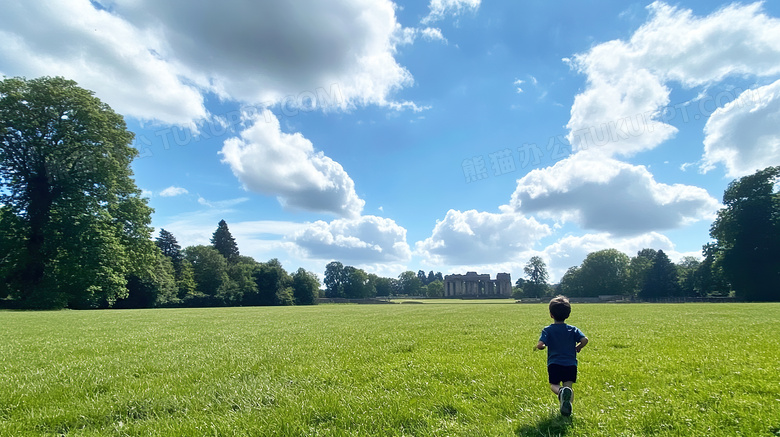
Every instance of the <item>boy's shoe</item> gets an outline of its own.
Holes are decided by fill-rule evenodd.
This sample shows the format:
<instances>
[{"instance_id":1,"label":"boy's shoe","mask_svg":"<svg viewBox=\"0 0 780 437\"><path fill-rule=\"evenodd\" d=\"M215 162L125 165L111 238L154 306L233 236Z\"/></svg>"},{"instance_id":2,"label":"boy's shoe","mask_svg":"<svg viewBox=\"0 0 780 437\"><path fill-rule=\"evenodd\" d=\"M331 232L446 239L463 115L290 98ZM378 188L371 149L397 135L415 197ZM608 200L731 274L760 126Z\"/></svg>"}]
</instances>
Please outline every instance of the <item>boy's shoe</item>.
<instances>
[{"instance_id":1,"label":"boy's shoe","mask_svg":"<svg viewBox=\"0 0 780 437\"><path fill-rule=\"evenodd\" d=\"M572 405L571 401L573 394L573 390L569 387L562 387L559 392L560 406L560 411L563 416L570 416L572 413Z\"/></svg>"}]
</instances>

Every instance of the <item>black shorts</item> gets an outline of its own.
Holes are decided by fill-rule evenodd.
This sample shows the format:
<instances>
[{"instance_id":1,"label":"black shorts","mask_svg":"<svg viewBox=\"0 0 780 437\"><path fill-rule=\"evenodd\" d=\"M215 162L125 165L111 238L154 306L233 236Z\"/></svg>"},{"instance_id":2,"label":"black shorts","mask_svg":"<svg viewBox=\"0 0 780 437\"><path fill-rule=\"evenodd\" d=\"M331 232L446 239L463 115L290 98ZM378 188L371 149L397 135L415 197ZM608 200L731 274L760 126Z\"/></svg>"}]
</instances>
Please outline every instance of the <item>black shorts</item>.
<instances>
[{"instance_id":1,"label":"black shorts","mask_svg":"<svg viewBox=\"0 0 780 437\"><path fill-rule=\"evenodd\" d=\"M576 382L577 376L577 366L564 366L556 364L549 364L548 367L549 384L559 384L562 382L568 382L566 381Z\"/></svg>"}]
</instances>

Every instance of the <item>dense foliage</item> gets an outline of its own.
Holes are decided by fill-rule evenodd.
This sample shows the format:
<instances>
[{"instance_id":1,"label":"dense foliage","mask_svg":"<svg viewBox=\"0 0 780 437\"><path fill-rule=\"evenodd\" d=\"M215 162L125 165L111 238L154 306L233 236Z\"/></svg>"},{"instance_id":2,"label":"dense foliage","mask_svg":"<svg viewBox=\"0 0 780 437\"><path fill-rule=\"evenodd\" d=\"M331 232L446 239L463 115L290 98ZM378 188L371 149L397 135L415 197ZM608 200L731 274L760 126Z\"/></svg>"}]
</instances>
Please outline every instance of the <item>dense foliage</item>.
<instances>
[{"instance_id":1,"label":"dense foliage","mask_svg":"<svg viewBox=\"0 0 780 437\"><path fill-rule=\"evenodd\" d=\"M747 300L776 301L780 300L780 242L780 193L777 188L780 178L780 166L765 169L731 182L724 193L723 200L724 208L719 211L717 217L710 230L710 235L717 241L711 248L715 263L721 267L724 275L733 288L737 296Z\"/></svg>"},{"instance_id":2,"label":"dense foliage","mask_svg":"<svg viewBox=\"0 0 780 437\"><path fill-rule=\"evenodd\" d=\"M3 256L0 283L4 289L0 294L9 296L22 306L35 308L88 307L110 306L128 294L128 277L147 278L158 263L155 248L150 238L151 210L133 181L130 163L138 153L131 145L133 134L127 130L122 117L88 91L65 79L44 77L37 79L10 78L0 81L0 225L2 232L0 252Z\"/></svg>"}]
</instances>

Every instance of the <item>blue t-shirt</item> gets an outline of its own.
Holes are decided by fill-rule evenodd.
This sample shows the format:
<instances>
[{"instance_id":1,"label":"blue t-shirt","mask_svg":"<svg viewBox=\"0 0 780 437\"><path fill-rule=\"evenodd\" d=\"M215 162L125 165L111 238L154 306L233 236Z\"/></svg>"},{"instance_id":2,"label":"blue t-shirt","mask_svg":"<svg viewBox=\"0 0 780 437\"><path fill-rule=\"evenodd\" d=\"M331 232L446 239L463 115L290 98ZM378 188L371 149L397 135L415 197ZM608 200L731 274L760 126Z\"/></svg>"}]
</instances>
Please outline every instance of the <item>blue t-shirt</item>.
<instances>
[{"instance_id":1,"label":"blue t-shirt","mask_svg":"<svg viewBox=\"0 0 780 437\"><path fill-rule=\"evenodd\" d=\"M556 364L564 366L577 366L576 351L576 345L585 337L584 333L574 326L566 324L551 324L543 329L540 337L540 341L547 345L548 355L548 366L551 364Z\"/></svg>"}]
</instances>

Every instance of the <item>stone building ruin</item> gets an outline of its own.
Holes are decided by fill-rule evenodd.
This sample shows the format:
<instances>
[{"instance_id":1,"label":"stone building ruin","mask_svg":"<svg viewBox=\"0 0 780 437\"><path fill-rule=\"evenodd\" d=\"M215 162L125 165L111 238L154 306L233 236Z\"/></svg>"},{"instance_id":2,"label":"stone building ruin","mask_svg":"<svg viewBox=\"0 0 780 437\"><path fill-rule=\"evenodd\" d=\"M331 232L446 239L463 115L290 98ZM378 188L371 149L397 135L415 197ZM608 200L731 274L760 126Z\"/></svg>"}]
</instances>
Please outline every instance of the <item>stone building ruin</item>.
<instances>
[{"instance_id":1,"label":"stone building ruin","mask_svg":"<svg viewBox=\"0 0 780 437\"><path fill-rule=\"evenodd\" d=\"M444 297L512 297L512 285L509 273L498 273L495 280L491 280L489 274L478 274L475 272L468 272L464 275L456 274L444 276Z\"/></svg>"}]
</instances>

